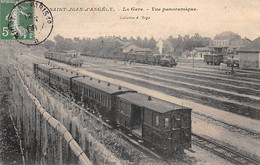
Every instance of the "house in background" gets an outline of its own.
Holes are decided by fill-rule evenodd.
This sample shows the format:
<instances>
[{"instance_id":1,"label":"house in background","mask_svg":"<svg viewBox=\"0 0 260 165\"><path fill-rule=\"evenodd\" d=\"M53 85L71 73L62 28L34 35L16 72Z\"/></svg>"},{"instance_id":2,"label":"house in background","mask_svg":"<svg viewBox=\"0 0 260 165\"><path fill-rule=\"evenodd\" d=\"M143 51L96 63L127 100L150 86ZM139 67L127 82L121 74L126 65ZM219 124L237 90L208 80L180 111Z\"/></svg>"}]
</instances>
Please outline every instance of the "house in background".
<instances>
[{"instance_id":1,"label":"house in background","mask_svg":"<svg viewBox=\"0 0 260 165\"><path fill-rule=\"evenodd\" d=\"M149 48L141 48L136 45L133 43L129 45L123 47L123 53L131 53L140 54L151 55L153 54L151 49Z\"/></svg>"},{"instance_id":2,"label":"house in background","mask_svg":"<svg viewBox=\"0 0 260 165\"><path fill-rule=\"evenodd\" d=\"M120 37L116 37L112 40L115 42L119 43L121 46L122 47L128 46L129 45L133 43L129 41L125 41L119 38Z\"/></svg>"},{"instance_id":3,"label":"house in background","mask_svg":"<svg viewBox=\"0 0 260 165\"><path fill-rule=\"evenodd\" d=\"M243 47L238 50L239 58L239 64L241 69L260 69L260 37L259 37L256 39L251 43Z\"/></svg>"},{"instance_id":4,"label":"house in background","mask_svg":"<svg viewBox=\"0 0 260 165\"><path fill-rule=\"evenodd\" d=\"M236 51L242 47L250 43L251 42L249 39L245 38L241 38L241 36L237 34L230 31L226 31L228 32L224 32L215 36L213 41L209 47L210 48L211 48L213 53L216 54L221 54L225 56L229 55L227 54L231 54L235 55L237 54Z\"/></svg>"},{"instance_id":5,"label":"house in background","mask_svg":"<svg viewBox=\"0 0 260 165\"><path fill-rule=\"evenodd\" d=\"M191 57L195 56L196 52L194 48L193 50L189 51L190 50L184 50L186 51L182 52L182 55L180 55L184 58L193 58Z\"/></svg>"},{"instance_id":6,"label":"house in background","mask_svg":"<svg viewBox=\"0 0 260 165\"><path fill-rule=\"evenodd\" d=\"M120 46L123 54L124 53L134 53L139 54L152 55L153 53L151 49L149 48L142 48L138 46L132 42L128 41L124 41L118 37L117 37L113 40L116 44L117 42Z\"/></svg>"},{"instance_id":7,"label":"house in background","mask_svg":"<svg viewBox=\"0 0 260 165\"><path fill-rule=\"evenodd\" d=\"M198 59L202 59L203 60L204 59L204 55L206 54L210 54L211 53L211 49L207 47L197 47L195 48L194 49L195 53L194 54L194 58Z\"/></svg>"}]
</instances>

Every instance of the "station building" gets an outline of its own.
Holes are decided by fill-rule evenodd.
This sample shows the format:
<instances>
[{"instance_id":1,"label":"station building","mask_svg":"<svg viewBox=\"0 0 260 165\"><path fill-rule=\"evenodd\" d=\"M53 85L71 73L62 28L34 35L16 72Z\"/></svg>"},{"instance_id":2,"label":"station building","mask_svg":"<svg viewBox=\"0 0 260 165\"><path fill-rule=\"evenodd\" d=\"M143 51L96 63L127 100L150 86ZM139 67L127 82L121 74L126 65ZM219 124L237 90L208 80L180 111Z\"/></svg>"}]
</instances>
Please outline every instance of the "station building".
<instances>
[{"instance_id":1,"label":"station building","mask_svg":"<svg viewBox=\"0 0 260 165\"><path fill-rule=\"evenodd\" d=\"M243 69L255 69L260 70L260 37L259 37L256 39L251 43L239 49L238 52L240 60L240 68Z\"/></svg>"},{"instance_id":2,"label":"station building","mask_svg":"<svg viewBox=\"0 0 260 165\"><path fill-rule=\"evenodd\" d=\"M225 56L229 55L230 54L234 55L238 54L235 52L240 49L242 47L250 43L251 42L249 39L245 38L241 38L241 36L233 32L229 31L225 32L223 32L215 36L213 41L209 47L210 48L211 48L214 54L221 54Z\"/></svg>"}]
</instances>

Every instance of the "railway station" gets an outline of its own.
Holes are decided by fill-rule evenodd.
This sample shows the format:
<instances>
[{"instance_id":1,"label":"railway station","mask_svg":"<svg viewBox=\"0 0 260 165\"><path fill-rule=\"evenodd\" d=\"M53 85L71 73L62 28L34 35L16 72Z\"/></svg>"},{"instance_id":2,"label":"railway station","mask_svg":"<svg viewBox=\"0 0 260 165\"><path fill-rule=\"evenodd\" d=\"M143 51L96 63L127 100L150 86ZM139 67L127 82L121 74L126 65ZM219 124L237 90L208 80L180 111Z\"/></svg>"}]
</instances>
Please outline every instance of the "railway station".
<instances>
[{"instance_id":1,"label":"railway station","mask_svg":"<svg viewBox=\"0 0 260 165\"><path fill-rule=\"evenodd\" d=\"M201 0L179 1L140 1L76 1L60 0L56 2L48 0L42 1L0 1L0 157L0 165L10 164L19 165L161 165L260 165L260 29L258 14L260 2L250 0L238 1L234 0L224 1L213 0L206 3Z\"/></svg>"},{"instance_id":2,"label":"railway station","mask_svg":"<svg viewBox=\"0 0 260 165\"><path fill-rule=\"evenodd\" d=\"M133 59L129 60L123 59L119 55L117 59L91 56L73 51L66 53L59 53L46 51L35 55L22 55L15 53L7 58L9 68L5 71L17 74L18 78L12 77L13 81L17 79L23 83L29 97L33 97L32 101L38 100L42 107L39 109L39 113L31 114L28 119L37 123L46 118L50 126L54 125L58 130L58 125L52 124L52 118L48 117L50 115L68 130L75 141L79 146L79 150L85 151L87 158L94 151L91 147L86 148L86 144L102 137L106 134L109 138L102 139L110 143L120 143L118 147L126 147L124 154L131 156L131 152L140 152L147 160L150 156L159 164L165 162L169 164L173 163L194 164L191 158L198 154L196 159L201 159L200 154L212 155L211 161L222 162L230 162L236 164L243 162L258 164L258 142L260 129L258 128L260 115L258 90L260 81L256 78L260 75L257 70L248 70L235 67L232 75L227 74L220 68L220 64L210 65L203 61L208 58L205 54L203 60L198 61L175 59L177 65L173 67L161 65L159 60L158 65L151 64ZM36 129L30 126L26 129L24 124L24 131L33 131L38 136L37 130L42 128L36 124ZM98 143L104 153L109 152L114 153L117 149L102 148L103 143ZM35 147L38 142L46 144L46 139L36 140ZM53 153L53 155L66 154L69 150L64 153L60 151ZM117 158L117 154L113 154L116 161L120 162L122 158ZM75 163L76 158L70 155L71 163ZM13 92L22 92L17 88L12 87ZM15 121L19 123L24 122L14 116ZM93 132L102 132L101 137ZM28 149L28 154L32 154L33 149ZM58 134L50 132L50 137ZM22 97L24 93L20 93L17 98ZM53 144L58 142L47 140ZM106 161L115 162L111 158ZM232 156L226 156L229 152ZM43 90L47 93L42 95ZM28 142L33 143L29 138ZM26 107L30 111L30 106ZM93 134L88 134L89 130ZM24 97L21 101L25 102ZM16 114L21 113L17 110ZM166 56L161 58L170 58ZM42 112L43 116L39 117Z\"/></svg>"}]
</instances>

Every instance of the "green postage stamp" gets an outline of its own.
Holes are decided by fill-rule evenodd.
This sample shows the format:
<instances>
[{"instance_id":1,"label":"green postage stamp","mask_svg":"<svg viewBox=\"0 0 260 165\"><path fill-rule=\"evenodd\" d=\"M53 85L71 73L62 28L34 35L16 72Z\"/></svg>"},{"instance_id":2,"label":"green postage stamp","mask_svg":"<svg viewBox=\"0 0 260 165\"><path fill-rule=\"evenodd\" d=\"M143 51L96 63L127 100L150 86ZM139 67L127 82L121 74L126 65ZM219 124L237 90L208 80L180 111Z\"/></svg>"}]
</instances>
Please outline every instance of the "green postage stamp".
<instances>
[{"instance_id":1,"label":"green postage stamp","mask_svg":"<svg viewBox=\"0 0 260 165\"><path fill-rule=\"evenodd\" d=\"M0 8L1 14L0 12L1 20L1 40L33 40L34 38L34 28L33 30L34 18L33 20L34 7L33 3L20 3L23 1L15 0L1 0Z\"/></svg>"},{"instance_id":2,"label":"green postage stamp","mask_svg":"<svg viewBox=\"0 0 260 165\"><path fill-rule=\"evenodd\" d=\"M48 7L39 1L33 0L0 0L0 19L1 17L0 27L1 35L0 40L15 40L23 44L28 45L35 45L39 44L43 42L48 38L52 31L53 27L53 18L51 12Z\"/></svg>"}]
</instances>

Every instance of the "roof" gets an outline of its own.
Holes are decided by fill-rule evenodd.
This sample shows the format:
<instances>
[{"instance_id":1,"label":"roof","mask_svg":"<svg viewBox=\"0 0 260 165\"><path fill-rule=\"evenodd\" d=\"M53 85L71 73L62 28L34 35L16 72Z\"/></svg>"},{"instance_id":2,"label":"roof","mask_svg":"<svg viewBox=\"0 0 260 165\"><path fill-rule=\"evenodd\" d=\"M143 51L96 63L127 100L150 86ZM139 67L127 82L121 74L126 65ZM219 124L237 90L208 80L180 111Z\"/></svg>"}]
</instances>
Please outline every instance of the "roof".
<instances>
[{"instance_id":1,"label":"roof","mask_svg":"<svg viewBox=\"0 0 260 165\"><path fill-rule=\"evenodd\" d=\"M90 80L90 78L88 77L82 78L84 77L77 77L72 80L83 83L92 87L100 90L110 94L119 93L119 92L134 91L124 87L121 87L121 89L119 89L119 86L114 84L109 84L110 85L109 87L107 82L102 81L98 82L100 80L94 79Z\"/></svg>"},{"instance_id":2,"label":"roof","mask_svg":"<svg viewBox=\"0 0 260 165\"><path fill-rule=\"evenodd\" d=\"M227 32L223 32L219 34L217 34L214 38L214 40L226 40L237 39L241 39L241 35L240 37L239 35L235 33L230 31L225 31Z\"/></svg>"},{"instance_id":3,"label":"roof","mask_svg":"<svg viewBox=\"0 0 260 165\"><path fill-rule=\"evenodd\" d=\"M140 51L147 52L151 52L151 49L149 48L139 48L135 49L136 52Z\"/></svg>"},{"instance_id":4,"label":"roof","mask_svg":"<svg viewBox=\"0 0 260 165\"><path fill-rule=\"evenodd\" d=\"M42 64L38 64L38 67L40 67L46 70L48 70L54 68L55 70L55 67L51 65L47 65L46 63Z\"/></svg>"},{"instance_id":5,"label":"roof","mask_svg":"<svg viewBox=\"0 0 260 165\"><path fill-rule=\"evenodd\" d=\"M253 41L250 43L249 43L243 47L238 50L238 51L243 52L260 52L260 37L257 38Z\"/></svg>"},{"instance_id":6,"label":"roof","mask_svg":"<svg viewBox=\"0 0 260 165\"><path fill-rule=\"evenodd\" d=\"M138 105L145 108L150 109L159 113L166 113L172 111L178 110L191 109L186 107L182 106L172 103L162 100L157 98L151 97L151 101L148 100L148 95L143 94L139 93L127 93L116 96L120 98L121 98L130 102L133 104Z\"/></svg>"},{"instance_id":7,"label":"roof","mask_svg":"<svg viewBox=\"0 0 260 165\"><path fill-rule=\"evenodd\" d=\"M135 44L131 44L129 45L128 45L123 48L123 52L125 53L130 52L151 52L151 49L149 48L141 48Z\"/></svg>"},{"instance_id":8,"label":"roof","mask_svg":"<svg viewBox=\"0 0 260 165\"><path fill-rule=\"evenodd\" d=\"M53 73L57 75L63 76L69 78L77 76L78 75L74 72L68 70L68 71L65 69L61 70L63 69L55 69L50 71L52 72L50 73Z\"/></svg>"},{"instance_id":9,"label":"roof","mask_svg":"<svg viewBox=\"0 0 260 165\"><path fill-rule=\"evenodd\" d=\"M228 48L230 46L209 46L209 48Z\"/></svg>"},{"instance_id":10,"label":"roof","mask_svg":"<svg viewBox=\"0 0 260 165\"><path fill-rule=\"evenodd\" d=\"M201 52L210 52L208 51L212 50L207 47L198 47L194 48L196 51Z\"/></svg>"},{"instance_id":11,"label":"roof","mask_svg":"<svg viewBox=\"0 0 260 165\"><path fill-rule=\"evenodd\" d=\"M129 41L124 41L118 37L117 37L113 39L113 41L118 42L122 45L122 47L128 46L129 45L133 43Z\"/></svg>"}]
</instances>

